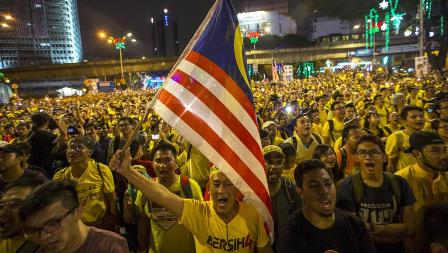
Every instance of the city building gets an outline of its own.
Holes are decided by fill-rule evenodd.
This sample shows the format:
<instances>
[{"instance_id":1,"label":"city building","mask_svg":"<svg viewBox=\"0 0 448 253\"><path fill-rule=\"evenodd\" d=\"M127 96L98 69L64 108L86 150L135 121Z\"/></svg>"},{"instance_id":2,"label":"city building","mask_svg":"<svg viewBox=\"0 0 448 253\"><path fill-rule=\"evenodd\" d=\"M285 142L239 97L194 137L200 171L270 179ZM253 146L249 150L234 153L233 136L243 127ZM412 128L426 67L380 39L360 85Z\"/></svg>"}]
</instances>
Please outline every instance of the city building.
<instances>
[{"instance_id":1,"label":"city building","mask_svg":"<svg viewBox=\"0 0 448 253\"><path fill-rule=\"evenodd\" d=\"M74 63L82 61L82 49L77 4L77 0L0 0L0 20L2 23L0 30L0 69L43 64L56 63Z\"/></svg>"},{"instance_id":2,"label":"city building","mask_svg":"<svg viewBox=\"0 0 448 253\"><path fill-rule=\"evenodd\" d=\"M180 56L180 47L178 31L178 25L177 20L173 16L175 15L170 15L169 10L165 8L160 13L159 17L152 17L150 21L151 21L151 33L153 50L153 56L157 57L168 56Z\"/></svg>"},{"instance_id":3,"label":"city building","mask_svg":"<svg viewBox=\"0 0 448 253\"><path fill-rule=\"evenodd\" d=\"M272 35L283 36L289 34L297 34L296 22L288 16L284 15L277 11L255 11L253 12L246 12L237 14L240 28L244 35L249 32L258 32L264 35Z\"/></svg>"},{"instance_id":4,"label":"city building","mask_svg":"<svg viewBox=\"0 0 448 253\"><path fill-rule=\"evenodd\" d=\"M313 30L311 34L311 40L316 40L322 37L333 34L337 34L346 35L351 34L352 30L351 23L348 21L343 20L334 18L322 17L317 17L315 21L313 23Z\"/></svg>"}]
</instances>

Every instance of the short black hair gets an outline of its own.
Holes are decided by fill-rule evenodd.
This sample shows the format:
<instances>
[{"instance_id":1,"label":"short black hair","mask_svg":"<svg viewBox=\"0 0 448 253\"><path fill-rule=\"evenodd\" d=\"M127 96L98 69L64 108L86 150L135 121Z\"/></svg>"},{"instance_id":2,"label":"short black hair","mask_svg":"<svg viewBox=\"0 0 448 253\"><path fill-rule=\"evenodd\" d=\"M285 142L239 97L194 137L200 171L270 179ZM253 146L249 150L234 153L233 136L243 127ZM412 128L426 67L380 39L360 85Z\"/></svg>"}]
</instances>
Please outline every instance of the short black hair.
<instances>
[{"instance_id":1,"label":"short black hair","mask_svg":"<svg viewBox=\"0 0 448 253\"><path fill-rule=\"evenodd\" d=\"M431 123L431 129L435 131L437 131L440 125L440 123L444 122L447 123L448 123L448 120L446 119L442 119L436 118L438 119L434 119Z\"/></svg>"},{"instance_id":2,"label":"short black hair","mask_svg":"<svg viewBox=\"0 0 448 253\"><path fill-rule=\"evenodd\" d=\"M354 103L353 102L349 102L345 104L345 107L348 108L352 108L356 109Z\"/></svg>"},{"instance_id":3,"label":"short black hair","mask_svg":"<svg viewBox=\"0 0 448 253\"><path fill-rule=\"evenodd\" d=\"M384 144L379 137L372 135L362 135L358 141L357 140L356 146L356 150L360 144L367 142L373 143L377 145L383 154L385 154L385 148Z\"/></svg>"},{"instance_id":4,"label":"short black hair","mask_svg":"<svg viewBox=\"0 0 448 253\"><path fill-rule=\"evenodd\" d=\"M96 148L95 147L96 142L91 137L87 136L75 136L74 138L70 139L69 143L73 143L74 142L80 143L85 146L85 147L91 151L92 151Z\"/></svg>"},{"instance_id":5,"label":"short black hair","mask_svg":"<svg viewBox=\"0 0 448 253\"><path fill-rule=\"evenodd\" d=\"M296 150L293 145L293 144L285 142L285 143L280 144L279 146L282 150L282 151L286 157L288 157L292 156L296 154Z\"/></svg>"},{"instance_id":6,"label":"short black hair","mask_svg":"<svg viewBox=\"0 0 448 253\"><path fill-rule=\"evenodd\" d=\"M63 206L69 209L79 207L79 199L78 194L76 189L76 185L73 181L65 180L60 181L49 181L39 186L29 195L28 195L19 211L20 219L24 222L28 217L37 212L61 200Z\"/></svg>"},{"instance_id":7,"label":"short black hair","mask_svg":"<svg viewBox=\"0 0 448 253\"><path fill-rule=\"evenodd\" d=\"M299 163L296 167L294 173L294 178L296 182L297 187L302 188L303 186L303 182L304 174L306 174L312 171L320 169L324 169L325 171L325 166L323 162L317 159L314 159L310 160L306 160Z\"/></svg>"},{"instance_id":8,"label":"short black hair","mask_svg":"<svg viewBox=\"0 0 448 253\"><path fill-rule=\"evenodd\" d=\"M336 105L339 104L340 104L344 105L345 108L345 105L343 102L338 102L336 101L332 103L331 106L331 110L334 110Z\"/></svg>"},{"instance_id":9,"label":"short black hair","mask_svg":"<svg viewBox=\"0 0 448 253\"><path fill-rule=\"evenodd\" d=\"M158 144L152 149L150 156L150 158L151 162L154 158L155 154L159 151L171 151L171 152L176 159L177 155L177 151L175 147L175 146L170 143L166 142L162 142Z\"/></svg>"},{"instance_id":10,"label":"short black hair","mask_svg":"<svg viewBox=\"0 0 448 253\"><path fill-rule=\"evenodd\" d=\"M269 132L267 130L261 129L259 131L260 138L264 138L269 137Z\"/></svg>"},{"instance_id":11,"label":"short black hair","mask_svg":"<svg viewBox=\"0 0 448 253\"><path fill-rule=\"evenodd\" d=\"M317 145L313 153L312 158L312 159L316 159L320 160L321 156L330 150L334 153L335 153L333 148L327 144L320 144L318 145Z\"/></svg>"},{"instance_id":12,"label":"short black hair","mask_svg":"<svg viewBox=\"0 0 448 253\"><path fill-rule=\"evenodd\" d=\"M429 241L439 243L443 245L448 249L448 202L441 202L428 207L424 213L423 222L423 226L425 231L428 236Z\"/></svg>"},{"instance_id":13,"label":"short black hair","mask_svg":"<svg viewBox=\"0 0 448 253\"><path fill-rule=\"evenodd\" d=\"M423 113L424 111L424 109L420 107L416 106L407 106L403 107L400 113L400 118L405 121L407 120L408 113L411 111L416 110Z\"/></svg>"},{"instance_id":14,"label":"short black hair","mask_svg":"<svg viewBox=\"0 0 448 253\"><path fill-rule=\"evenodd\" d=\"M48 113L44 112L36 112L38 113L34 113L31 117L32 124L34 128L39 128L44 126L51 121L51 117Z\"/></svg>"},{"instance_id":15,"label":"short black hair","mask_svg":"<svg viewBox=\"0 0 448 253\"><path fill-rule=\"evenodd\" d=\"M351 130L355 129L359 129L360 130L359 126L350 124L346 125L345 125L342 132L342 145L345 145L345 139L348 138L350 131Z\"/></svg>"},{"instance_id":16,"label":"short black hair","mask_svg":"<svg viewBox=\"0 0 448 253\"><path fill-rule=\"evenodd\" d=\"M15 181L12 182L8 184L3 188L2 192L4 193L13 188L29 188L27 187L34 189L40 185L41 185L47 181L47 180L43 179L45 178L41 176L36 172L32 171L25 175L24 175Z\"/></svg>"}]
</instances>

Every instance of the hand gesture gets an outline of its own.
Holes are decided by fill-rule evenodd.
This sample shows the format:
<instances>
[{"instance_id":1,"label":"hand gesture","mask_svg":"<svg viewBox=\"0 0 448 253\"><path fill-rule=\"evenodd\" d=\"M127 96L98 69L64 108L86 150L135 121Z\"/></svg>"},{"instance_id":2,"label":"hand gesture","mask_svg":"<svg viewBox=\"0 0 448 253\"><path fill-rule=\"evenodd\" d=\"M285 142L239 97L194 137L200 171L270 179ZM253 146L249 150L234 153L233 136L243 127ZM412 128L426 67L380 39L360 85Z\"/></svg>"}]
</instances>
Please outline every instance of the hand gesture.
<instances>
[{"instance_id":1,"label":"hand gesture","mask_svg":"<svg viewBox=\"0 0 448 253\"><path fill-rule=\"evenodd\" d=\"M112 158L109 163L109 166L112 171L115 171L123 175L124 174L129 171L130 171L131 162L132 158L130 152L130 148L127 148L123 155L123 150L117 150L117 151L112 157Z\"/></svg>"}]
</instances>

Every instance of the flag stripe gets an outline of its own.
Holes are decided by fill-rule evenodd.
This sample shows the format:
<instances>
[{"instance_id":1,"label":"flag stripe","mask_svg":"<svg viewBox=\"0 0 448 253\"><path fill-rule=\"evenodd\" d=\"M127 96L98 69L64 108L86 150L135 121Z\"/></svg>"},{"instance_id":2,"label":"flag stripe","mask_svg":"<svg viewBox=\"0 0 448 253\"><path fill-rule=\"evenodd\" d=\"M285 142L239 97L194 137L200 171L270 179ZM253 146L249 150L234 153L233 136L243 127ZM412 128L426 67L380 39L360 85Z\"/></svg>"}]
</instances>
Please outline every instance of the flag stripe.
<instances>
[{"instance_id":1,"label":"flag stripe","mask_svg":"<svg viewBox=\"0 0 448 253\"><path fill-rule=\"evenodd\" d=\"M228 90L230 94L232 94L245 110L251 118L255 125L257 123L254 108L249 99L244 93L239 85L226 73L217 65L213 62L208 59L197 52L191 51L189 55L185 59L198 66L212 76Z\"/></svg>"},{"instance_id":2,"label":"flag stripe","mask_svg":"<svg viewBox=\"0 0 448 253\"><path fill-rule=\"evenodd\" d=\"M259 179L253 172L241 159L239 155L235 153L235 151L224 142L219 135L215 133L209 125L199 117L198 117L188 110L185 107L182 102L165 90L163 90L157 99L164 104L183 121L191 127L195 129L201 129L198 133L214 149L230 164L232 168L239 168L236 171L248 184L264 203L270 203L270 197L266 187Z\"/></svg>"},{"instance_id":3,"label":"flag stripe","mask_svg":"<svg viewBox=\"0 0 448 253\"><path fill-rule=\"evenodd\" d=\"M195 96L201 100L203 104L209 108L223 123L228 126L231 131L241 140L241 144L245 146L255 156L259 163L263 164L264 162L262 156L261 147L252 136L248 131L242 124L232 113L229 109L200 83L186 74L180 70L177 70L171 78L176 82L181 85L185 88ZM181 100L183 100L183 97L177 97Z\"/></svg>"},{"instance_id":4,"label":"flag stripe","mask_svg":"<svg viewBox=\"0 0 448 253\"><path fill-rule=\"evenodd\" d=\"M258 197L258 193L253 190L248 184L224 158L200 135L196 132L195 127L191 127L182 120L173 112L160 101L156 101L155 106L159 115L163 117L166 122L167 122L184 134L189 137L191 143L195 146L202 150L207 150L204 154L211 160L220 161L217 165L235 185L245 197L244 201L252 204L257 208L264 219L269 222L270 226L272 226L271 212L270 205L266 206L266 202L262 203L260 198Z\"/></svg>"},{"instance_id":5,"label":"flag stripe","mask_svg":"<svg viewBox=\"0 0 448 253\"><path fill-rule=\"evenodd\" d=\"M232 113L241 123L253 137L257 142L258 145L261 149L261 142L260 144L259 139L258 129L257 125L253 123L252 119L248 113L244 110L242 106L229 91L212 76L208 73L203 70L199 67L188 61L184 60L178 65L178 69L182 70L185 73L192 77L200 83L211 92L214 96L218 98L220 102L228 108Z\"/></svg>"},{"instance_id":6,"label":"flag stripe","mask_svg":"<svg viewBox=\"0 0 448 253\"><path fill-rule=\"evenodd\" d=\"M233 150L238 150L238 154L242 162L253 171L258 171L262 173L255 173L260 181L265 178L263 157L260 148L258 154L252 154L244 142L233 134L231 128L235 127L227 125L215 114L217 107L211 110L189 91L184 89L181 85L172 80L171 79L165 89L165 90L180 101L184 106L187 105L189 111L193 113L196 117L201 119L203 122L207 122L209 127L219 134L222 140Z\"/></svg>"}]
</instances>

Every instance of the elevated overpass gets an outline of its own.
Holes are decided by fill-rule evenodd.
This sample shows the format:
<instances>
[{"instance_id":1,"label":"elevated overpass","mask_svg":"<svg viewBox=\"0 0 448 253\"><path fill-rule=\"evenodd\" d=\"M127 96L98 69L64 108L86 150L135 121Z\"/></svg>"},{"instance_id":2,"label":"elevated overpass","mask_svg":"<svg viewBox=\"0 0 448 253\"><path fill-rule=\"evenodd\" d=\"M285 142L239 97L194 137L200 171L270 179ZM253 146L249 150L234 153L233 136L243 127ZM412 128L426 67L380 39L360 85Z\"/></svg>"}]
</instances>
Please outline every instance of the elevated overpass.
<instances>
[{"instance_id":1,"label":"elevated overpass","mask_svg":"<svg viewBox=\"0 0 448 253\"><path fill-rule=\"evenodd\" d=\"M358 52L365 57L371 57L372 51L368 52L365 50L365 45L362 37L357 39L345 40L344 39L319 43L313 47L266 50L254 50L246 51L247 60L249 64L271 64L273 59L279 62L290 64L307 61L311 61L343 59L353 56L359 56ZM73 64L58 64L33 66L2 70L12 81L17 83L47 80L81 79L90 78L119 77L121 73L119 60L103 60L99 61L92 61ZM151 58L149 59L125 59L123 62L124 73L169 71L176 62L176 58ZM401 54L417 51L416 45L417 39L414 37L399 37L390 40L390 49L395 48L395 51L390 50L388 54ZM377 53L381 55L384 48L384 41L377 39L376 44ZM406 50L397 49L405 47Z\"/></svg>"}]
</instances>

